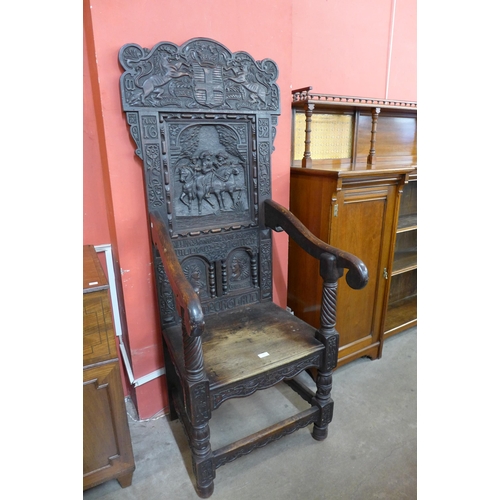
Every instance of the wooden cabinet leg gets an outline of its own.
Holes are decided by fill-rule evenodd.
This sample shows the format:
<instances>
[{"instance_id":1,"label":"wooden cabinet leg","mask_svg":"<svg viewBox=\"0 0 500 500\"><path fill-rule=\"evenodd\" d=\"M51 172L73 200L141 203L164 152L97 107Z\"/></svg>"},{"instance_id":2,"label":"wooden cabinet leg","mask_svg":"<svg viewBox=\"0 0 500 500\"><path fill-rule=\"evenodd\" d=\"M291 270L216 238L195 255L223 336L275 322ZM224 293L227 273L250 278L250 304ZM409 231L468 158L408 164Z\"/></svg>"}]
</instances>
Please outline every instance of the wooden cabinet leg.
<instances>
[{"instance_id":1,"label":"wooden cabinet leg","mask_svg":"<svg viewBox=\"0 0 500 500\"><path fill-rule=\"evenodd\" d=\"M132 471L128 473L117 477L117 480L122 488L124 488L129 487L132 483L132 481L133 471Z\"/></svg>"}]
</instances>

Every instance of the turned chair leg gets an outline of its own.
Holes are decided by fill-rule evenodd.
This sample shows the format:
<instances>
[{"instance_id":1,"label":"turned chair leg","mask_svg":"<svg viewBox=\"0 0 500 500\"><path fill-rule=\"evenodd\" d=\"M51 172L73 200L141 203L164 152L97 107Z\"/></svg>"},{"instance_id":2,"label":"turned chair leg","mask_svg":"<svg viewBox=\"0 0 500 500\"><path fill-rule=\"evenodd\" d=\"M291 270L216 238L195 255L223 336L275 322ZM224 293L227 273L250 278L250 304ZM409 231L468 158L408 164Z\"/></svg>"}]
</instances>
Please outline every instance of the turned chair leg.
<instances>
[{"instance_id":1,"label":"turned chair leg","mask_svg":"<svg viewBox=\"0 0 500 500\"><path fill-rule=\"evenodd\" d=\"M196 480L196 491L201 498L207 498L212 495L214 488L215 469L213 462L213 455L210 442L210 434L209 423L211 416L208 381L204 373L201 343L201 337L189 337L183 328L184 353L186 368L186 383L185 388L187 416L189 421L188 428L190 446L192 455L193 469Z\"/></svg>"},{"instance_id":2,"label":"turned chair leg","mask_svg":"<svg viewBox=\"0 0 500 500\"><path fill-rule=\"evenodd\" d=\"M319 422L314 424L312 435L315 440L322 441L328 436L328 426L332 419L333 415L333 401L330 396L332 387L332 376L331 371L327 372L318 371L317 380L317 392L314 401L320 409L320 417Z\"/></svg>"},{"instance_id":3,"label":"turned chair leg","mask_svg":"<svg viewBox=\"0 0 500 500\"><path fill-rule=\"evenodd\" d=\"M213 464L211 447L210 442L210 430L207 422L197 427L191 427L190 445L192 457L193 470L196 480L196 491L201 498L207 498L211 496L214 490L214 484L215 472Z\"/></svg>"},{"instance_id":4,"label":"turned chair leg","mask_svg":"<svg viewBox=\"0 0 500 500\"><path fill-rule=\"evenodd\" d=\"M193 470L196 480L196 491L201 498L208 498L214 491L214 481L215 475L212 457L212 449L210 445L210 429L207 423L197 428L193 428L191 446L191 453L193 461Z\"/></svg>"}]
</instances>

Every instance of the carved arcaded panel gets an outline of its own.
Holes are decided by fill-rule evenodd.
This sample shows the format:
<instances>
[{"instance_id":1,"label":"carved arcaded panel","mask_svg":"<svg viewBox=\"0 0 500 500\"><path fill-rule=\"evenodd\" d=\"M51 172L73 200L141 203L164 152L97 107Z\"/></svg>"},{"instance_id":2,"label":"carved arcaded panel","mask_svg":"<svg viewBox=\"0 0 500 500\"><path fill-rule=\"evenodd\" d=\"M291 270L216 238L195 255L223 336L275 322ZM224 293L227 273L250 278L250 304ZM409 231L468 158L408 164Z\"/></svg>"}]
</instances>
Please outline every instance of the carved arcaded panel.
<instances>
[{"instance_id":1,"label":"carved arcaded panel","mask_svg":"<svg viewBox=\"0 0 500 500\"><path fill-rule=\"evenodd\" d=\"M211 296L210 289L210 285L213 280L213 266L200 257L191 257L186 259L182 263L182 268L186 277L191 284L196 293L198 293L201 300Z\"/></svg>"},{"instance_id":2,"label":"carved arcaded panel","mask_svg":"<svg viewBox=\"0 0 500 500\"><path fill-rule=\"evenodd\" d=\"M228 292L252 287L254 282L252 273L255 275L256 269L252 265L252 259L250 254L244 249L237 249L230 254L228 260Z\"/></svg>"}]
</instances>

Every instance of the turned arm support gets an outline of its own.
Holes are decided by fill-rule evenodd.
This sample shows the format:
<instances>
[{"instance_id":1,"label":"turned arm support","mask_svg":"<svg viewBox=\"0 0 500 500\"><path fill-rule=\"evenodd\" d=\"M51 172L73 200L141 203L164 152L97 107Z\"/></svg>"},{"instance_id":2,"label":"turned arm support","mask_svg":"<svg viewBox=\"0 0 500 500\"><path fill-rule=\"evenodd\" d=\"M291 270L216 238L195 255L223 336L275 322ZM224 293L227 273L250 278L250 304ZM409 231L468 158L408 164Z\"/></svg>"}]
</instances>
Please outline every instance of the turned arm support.
<instances>
[{"instance_id":1,"label":"turned arm support","mask_svg":"<svg viewBox=\"0 0 500 500\"><path fill-rule=\"evenodd\" d=\"M198 337L203 333L205 324L201 305L199 297L185 276L176 254L171 240L168 231L157 212L150 213L152 239L159 251L164 268L175 297L176 310L181 318L187 334L190 337Z\"/></svg>"},{"instance_id":2,"label":"turned arm support","mask_svg":"<svg viewBox=\"0 0 500 500\"><path fill-rule=\"evenodd\" d=\"M264 206L265 214L265 224L272 229L276 231L284 231L303 249L312 256L320 261L320 271L323 278L329 281L335 281L343 275L343 268L347 269L346 281L351 288L356 289L362 289L368 283L368 271L364 263L357 257L347 252L342 251L327 244L312 234L289 210L277 203L271 200L265 200Z\"/></svg>"}]
</instances>

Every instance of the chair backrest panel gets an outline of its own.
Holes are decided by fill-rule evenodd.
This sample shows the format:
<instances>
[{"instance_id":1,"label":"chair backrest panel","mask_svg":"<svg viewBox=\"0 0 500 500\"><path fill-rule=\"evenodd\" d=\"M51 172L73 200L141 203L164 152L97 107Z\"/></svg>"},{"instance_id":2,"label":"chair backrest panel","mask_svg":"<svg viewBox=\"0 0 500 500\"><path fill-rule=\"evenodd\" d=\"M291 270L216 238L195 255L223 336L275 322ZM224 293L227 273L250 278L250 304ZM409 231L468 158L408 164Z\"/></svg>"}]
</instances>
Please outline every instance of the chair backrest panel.
<instances>
[{"instance_id":1,"label":"chair backrest panel","mask_svg":"<svg viewBox=\"0 0 500 500\"><path fill-rule=\"evenodd\" d=\"M143 160L146 197L149 211L159 213L167 228L184 273L199 295L205 315L246 304L272 299L271 231L263 225L262 202L271 197L271 156L280 108L279 90L276 81L279 71L272 60L255 61L247 52L232 52L216 41L204 38L195 38L180 46L162 41L150 50L135 44L127 44L120 49L119 60L124 70L120 80L122 103L133 138L137 146L136 153ZM155 252L155 262L162 323L177 321L172 294L159 258Z\"/></svg>"}]
</instances>

